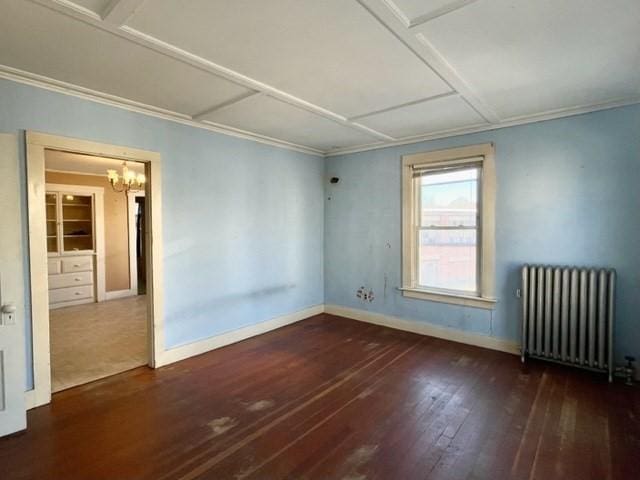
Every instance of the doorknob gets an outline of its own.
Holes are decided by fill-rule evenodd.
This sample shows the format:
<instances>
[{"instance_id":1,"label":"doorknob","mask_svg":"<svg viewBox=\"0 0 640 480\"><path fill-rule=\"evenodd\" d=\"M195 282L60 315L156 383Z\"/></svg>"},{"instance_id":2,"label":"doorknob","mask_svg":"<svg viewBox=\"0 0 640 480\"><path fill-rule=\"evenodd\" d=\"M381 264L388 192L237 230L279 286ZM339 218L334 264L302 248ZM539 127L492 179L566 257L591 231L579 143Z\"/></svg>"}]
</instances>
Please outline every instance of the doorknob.
<instances>
[{"instance_id":1,"label":"doorknob","mask_svg":"<svg viewBox=\"0 0 640 480\"><path fill-rule=\"evenodd\" d=\"M0 325L15 325L15 318L16 306L13 304L6 304L1 306L1 318Z\"/></svg>"}]
</instances>

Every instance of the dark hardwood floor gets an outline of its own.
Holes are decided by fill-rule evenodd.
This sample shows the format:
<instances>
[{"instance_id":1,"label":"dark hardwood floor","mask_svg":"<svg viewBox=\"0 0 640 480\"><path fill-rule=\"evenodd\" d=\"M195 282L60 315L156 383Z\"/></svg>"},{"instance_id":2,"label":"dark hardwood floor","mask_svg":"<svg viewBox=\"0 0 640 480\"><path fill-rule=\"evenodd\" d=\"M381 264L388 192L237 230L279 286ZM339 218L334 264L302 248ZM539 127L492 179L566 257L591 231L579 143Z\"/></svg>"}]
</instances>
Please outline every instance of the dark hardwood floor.
<instances>
[{"instance_id":1,"label":"dark hardwood floor","mask_svg":"<svg viewBox=\"0 0 640 480\"><path fill-rule=\"evenodd\" d=\"M523 367L516 356L394 330L327 315L319 315L294 325L157 370L142 368L56 394L51 404L28 412L28 431L0 441L0 479L121 480L144 479L467 479L640 479L640 388L606 384L606 377L550 364L531 362Z\"/></svg>"}]
</instances>

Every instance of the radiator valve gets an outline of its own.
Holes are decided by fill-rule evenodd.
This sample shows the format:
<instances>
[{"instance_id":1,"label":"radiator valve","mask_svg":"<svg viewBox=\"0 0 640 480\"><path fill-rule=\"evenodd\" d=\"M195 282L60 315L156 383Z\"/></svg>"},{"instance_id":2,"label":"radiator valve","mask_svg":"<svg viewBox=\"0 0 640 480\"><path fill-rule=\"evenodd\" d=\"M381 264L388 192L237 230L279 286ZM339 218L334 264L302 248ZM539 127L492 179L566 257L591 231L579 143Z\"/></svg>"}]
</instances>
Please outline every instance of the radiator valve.
<instances>
[{"instance_id":1,"label":"radiator valve","mask_svg":"<svg viewBox=\"0 0 640 480\"><path fill-rule=\"evenodd\" d=\"M615 369L622 374L625 378L625 384L633 387L633 383L635 376L635 367L632 363L635 361L635 357L627 355L629 356L625 356L625 360L628 361L626 365Z\"/></svg>"}]
</instances>

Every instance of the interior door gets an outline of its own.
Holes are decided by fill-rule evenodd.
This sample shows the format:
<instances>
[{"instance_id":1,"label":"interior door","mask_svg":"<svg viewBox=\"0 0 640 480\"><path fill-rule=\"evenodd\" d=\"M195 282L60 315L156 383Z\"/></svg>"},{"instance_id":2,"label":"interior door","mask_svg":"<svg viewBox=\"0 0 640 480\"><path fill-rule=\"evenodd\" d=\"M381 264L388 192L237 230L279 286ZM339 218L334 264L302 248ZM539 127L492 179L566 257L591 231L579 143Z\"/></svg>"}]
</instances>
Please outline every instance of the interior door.
<instances>
[{"instance_id":1,"label":"interior door","mask_svg":"<svg viewBox=\"0 0 640 480\"><path fill-rule=\"evenodd\" d=\"M0 437L26 428L25 389L24 287L23 278L23 263L24 259L21 240L20 200L18 166L18 145L17 136L12 134L0 134L0 318Z\"/></svg>"}]
</instances>

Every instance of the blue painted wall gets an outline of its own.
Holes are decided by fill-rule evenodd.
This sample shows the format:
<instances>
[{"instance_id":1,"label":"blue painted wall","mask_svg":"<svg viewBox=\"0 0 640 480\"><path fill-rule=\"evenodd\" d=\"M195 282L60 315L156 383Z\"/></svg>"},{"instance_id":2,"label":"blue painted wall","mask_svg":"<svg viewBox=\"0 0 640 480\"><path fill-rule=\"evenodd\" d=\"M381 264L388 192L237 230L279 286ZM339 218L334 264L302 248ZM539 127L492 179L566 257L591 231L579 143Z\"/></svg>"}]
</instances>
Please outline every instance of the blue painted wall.
<instances>
[{"instance_id":1,"label":"blue painted wall","mask_svg":"<svg viewBox=\"0 0 640 480\"><path fill-rule=\"evenodd\" d=\"M519 283L518 266L526 262L614 266L619 272L617 348L619 356L629 353L640 355L640 105L557 120L326 159L251 142L0 79L0 132L32 130L158 151L163 157L163 216L166 347L177 346L322 303L343 305L508 339L518 338L519 308L514 293ZM494 312L403 298L395 288L400 285L400 207L401 203L400 158L403 154L492 141L496 146L497 178L496 283L499 302ZM361 285L372 288L377 295L373 303L361 303L354 295ZM28 389L32 387L30 325L27 320ZM26 253L26 189L23 181L22 227ZM339 184L324 184L325 175L341 177ZM21 176L25 179L24 149L21 145Z\"/></svg>"},{"instance_id":2,"label":"blue painted wall","mask_svg":"<svg viewBox=\"0 0 640 480\"><path fill-rule=\"evenodd\" d=\"M0 79L0 132L31 130L161 152L163 164L163 220L166 347L173 347L323 303L323 228L324 162L321 158L231 137ZM31 337L30 322L27 318L28 389L32 387ZM25 251L25 269L28 264L26 235L25 180L23 184L22 214ZM25 179L24 146L21 146L23 180Z\"/></svg>"},{"instance_id":3,"label":"blue painted wall","mask_svg":"<svg viewBox=\"0 0 640 480\"><path fill-rule=\"evenodd\" d=\"M616 334L617 357L631 353L640 359L640 105L567 118L397 147L330 158L326 161L327 175L340 177L340 183L327 186L325 201L325 303L357 308L507 339L519 339L519 301L514 295L519 283L519 265L529 262L608 266L618 270L618 322ZM495 142L497 179L496 232L496 291L499 302L494 312L405 298L395 289L401 284L401 155L486 142ZM376 296L373 303L356 299L356 290L361 286L372 288Z\"/></svg>"}]
</instances>

